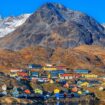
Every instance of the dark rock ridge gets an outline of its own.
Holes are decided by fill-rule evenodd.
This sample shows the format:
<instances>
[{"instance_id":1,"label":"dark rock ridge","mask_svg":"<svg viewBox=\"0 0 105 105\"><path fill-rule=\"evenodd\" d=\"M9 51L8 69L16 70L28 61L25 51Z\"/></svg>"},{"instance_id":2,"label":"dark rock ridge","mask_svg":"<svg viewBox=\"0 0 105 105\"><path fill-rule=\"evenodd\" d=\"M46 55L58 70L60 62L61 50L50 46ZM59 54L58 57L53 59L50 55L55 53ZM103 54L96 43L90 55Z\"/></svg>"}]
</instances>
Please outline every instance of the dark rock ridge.
<instances>
[{"instance_id":1,"label":"dark rock ridge","mask_svg":"<svg viewBox=\"0 0 105 105\"><path fill-rule=\"evenodd\" d=\"M105 44L105 30L102 25L99 24L96 20L85 14L78 11L75 11L71 10L60 4L54 3L46 3L28 18L24 24L18 28L12 33L1 39L0 40L0 48L8 49L17 50L33 45L37 45L54 48L59 46L60 47L66 48L75 47L83 44L90 45L97 45L104 46Z\"/></svg>"}]
</instances>

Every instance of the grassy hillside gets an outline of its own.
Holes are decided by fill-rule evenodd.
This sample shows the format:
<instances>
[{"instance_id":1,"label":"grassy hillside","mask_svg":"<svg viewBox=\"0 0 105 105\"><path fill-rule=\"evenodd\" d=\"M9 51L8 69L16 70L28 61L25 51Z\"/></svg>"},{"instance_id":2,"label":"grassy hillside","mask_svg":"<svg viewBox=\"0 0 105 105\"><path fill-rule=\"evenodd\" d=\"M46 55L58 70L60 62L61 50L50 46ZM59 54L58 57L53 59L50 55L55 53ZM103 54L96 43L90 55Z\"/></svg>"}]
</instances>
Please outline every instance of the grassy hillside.
<instances>
[{"instance_id":1,"label":"grassy hillside","mask_svg":"<svg viewBox=\"0 0 105 105\"><path fill-rule=\"evenodd\" d=\"M104 69L105 61L105 49L101 48L103 47L95 46L89 46L83 45L85 46L80 46L72 49L68 49L58 48L54 50L48 49L46 49L42 47L31 47L23 49L19 51L14 51L4 50L0 50L0 70L2 70L6 68L23 68L27 66L27 64L32 63L36 63L43 64L47 63L60 64L66 65L71 69L75 69L79 68L86 69L91 69L95 71L98 70Z\"/></svg>"}]
</instances>

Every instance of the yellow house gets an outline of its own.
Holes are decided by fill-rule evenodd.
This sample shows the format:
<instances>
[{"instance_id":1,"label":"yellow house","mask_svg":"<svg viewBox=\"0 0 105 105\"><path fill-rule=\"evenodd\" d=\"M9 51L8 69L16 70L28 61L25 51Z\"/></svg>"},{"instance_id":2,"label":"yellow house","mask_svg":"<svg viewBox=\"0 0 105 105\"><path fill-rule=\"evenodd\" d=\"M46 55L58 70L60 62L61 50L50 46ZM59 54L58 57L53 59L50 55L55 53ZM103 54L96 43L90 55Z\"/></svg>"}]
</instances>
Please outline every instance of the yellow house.
<instances>
[{"instance_id":1,"label":"yellow house","mask_svg":"<svg viewBox=\"0 0 105 105\"><path fill-rule=\"evenodd\" d=\"M52 75L48 74L48 78L51 78L51 76Z\"/></svg>"},{"instance_id":2,"label":"yellow house","mask_svg":"<svg viewBox=\"0 0 105 105\"><path fill-rule=\"evenodd\" d=\"M98 76L99 75L91 74L82 74L82 77L87 78L97 78Z\"/></svg>"},{"instance_id":3,"label":"yellow house","mask_svg":"<svg viewBox=\"0 0 105 105\"><path fill-rule=\"evenodd\" d=\"M58 69L54 67L53 67L43 67L42 69L45 71L53 71Z\"/></svg>"},{"instance_id":4,"label":"yellow house","mask_svg":"<svg viewBox=\"0 0 105 105\"><path fill-rule=\"evenodd\" d=\"M87 82L85 82L80 85L83 87L88 87L89 85L89 83Z\"/></svg>"},{"instance_id":5,"label":"yellow house","mask_svg":"<svg viewBox=\"0 0 105 105\"><path fill-rule=\"evenodd\" d=\"M10 77L17 77L19 75L15 72L11 72L10 75Z\"/></svg>"},{"instance_id":6,"label":"yellow house","mask_svg":"<svg viewBox=\"0 0 105 105\"><path fill-rule=\"evenodd\" d=\"M60 90L58 89L54 89L54 92L55 94L60 92Z\"/></svg>"}]
</instances>

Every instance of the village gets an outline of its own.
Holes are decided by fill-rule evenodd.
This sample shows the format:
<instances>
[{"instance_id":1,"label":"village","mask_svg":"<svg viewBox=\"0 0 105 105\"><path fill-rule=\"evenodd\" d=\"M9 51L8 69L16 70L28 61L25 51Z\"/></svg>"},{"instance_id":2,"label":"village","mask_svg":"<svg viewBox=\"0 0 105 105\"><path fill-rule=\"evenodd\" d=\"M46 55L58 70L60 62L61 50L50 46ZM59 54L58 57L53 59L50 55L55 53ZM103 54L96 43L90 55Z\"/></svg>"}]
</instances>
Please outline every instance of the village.
<instances>
[{"instance_id":1,"label":"village","mask_svg":"<svg viewBox=\"0 0 105 105\"><path fill-rule=\"evenodd\" d=\"M11 69L9 74L5 74L1 72L0 73L0 87L1 85L0 93L0 97L8 96L8 95L13 97L15 98L30 99L35 100L33 99L40 100L46 100L53 99L58 100L67 99L65 98L71 99L75 98L80 99L81 97L90 96L95 99L100 100L100 96L99 98L91 89L93 89L93 90L97 87L99 92L101 92L105 91L105 77L104 75L102 76L92 73L92 71L87 69L83 69L69 70L66 66L62 66L47 64L43 66L39 64L29 64L26 69ZM5 79L7 77L12 79L15 80L16 84L14 86L13 83L9 83L8 87L6 83L7 82L1 81L1 78L3 75Z\"/></svg>"}]
</instances>

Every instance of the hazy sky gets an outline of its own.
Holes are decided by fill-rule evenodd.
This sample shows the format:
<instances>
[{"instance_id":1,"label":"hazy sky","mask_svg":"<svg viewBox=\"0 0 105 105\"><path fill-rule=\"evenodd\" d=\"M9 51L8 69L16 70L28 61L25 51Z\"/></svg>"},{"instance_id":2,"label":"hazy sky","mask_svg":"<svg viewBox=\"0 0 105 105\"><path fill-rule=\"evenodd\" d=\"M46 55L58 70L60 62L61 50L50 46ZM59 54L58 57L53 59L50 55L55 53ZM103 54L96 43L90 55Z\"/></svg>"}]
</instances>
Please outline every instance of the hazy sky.
<instances>
[{"instance_id":1,"label":"hazy sky","mask_svg":"<svg viewBox=\"0 0 105 105\"><path fill-rule=\"evenodd\" d=\"M49 2L55 2L60 3L71 9L78 10L82 11L82 12L86 13L91 16L95 18L98 21L102 23L105 23L105 0L0 0L0 13L3 17L12 16L10 15L15 16L25 13L31 13L33 12L38 8L44 3Z\"/></svg>"}]
</instances>

